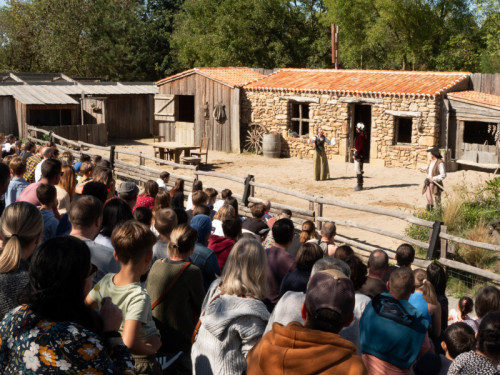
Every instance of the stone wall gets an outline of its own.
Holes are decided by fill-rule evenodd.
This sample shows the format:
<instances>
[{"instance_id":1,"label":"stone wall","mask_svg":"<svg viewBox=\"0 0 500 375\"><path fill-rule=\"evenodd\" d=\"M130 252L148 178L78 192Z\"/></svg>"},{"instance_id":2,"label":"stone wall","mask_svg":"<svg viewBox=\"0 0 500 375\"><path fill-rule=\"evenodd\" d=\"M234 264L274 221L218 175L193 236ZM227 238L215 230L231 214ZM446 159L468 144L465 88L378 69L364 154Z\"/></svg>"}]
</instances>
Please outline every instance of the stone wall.
<instances>
[{"instance_id":1,"label":"stone wall","mask_svg":"<svg viewBox=\"0 0 500 375\"><path fill-rule=\"evenodd\" d=\"M265 126L268 132L282 135L282 157L312 158L313 146L307 144L307 137L292 137L289 133L292 101L309 102L310 135L315 134L318 127L322 127L327 137L336 139L335 146L327 146L327 154L330 159L345 161L348 156L351 113L355 102L371 104L372 114L370 145L370 163L392 166L413 168L427 163L427 147L438 145L440 125L441 105L441 98L424 98L389 96L357 95L359 96L315 93L302 93L277 91L251 91L243 90L241 98L241 124L247 124L255 122ZM411 144L395 144L395 118L399 115L412 118L412 129ZM241 130L242 137L245 133L245 129Z\"/></svg>"}]
</instances>

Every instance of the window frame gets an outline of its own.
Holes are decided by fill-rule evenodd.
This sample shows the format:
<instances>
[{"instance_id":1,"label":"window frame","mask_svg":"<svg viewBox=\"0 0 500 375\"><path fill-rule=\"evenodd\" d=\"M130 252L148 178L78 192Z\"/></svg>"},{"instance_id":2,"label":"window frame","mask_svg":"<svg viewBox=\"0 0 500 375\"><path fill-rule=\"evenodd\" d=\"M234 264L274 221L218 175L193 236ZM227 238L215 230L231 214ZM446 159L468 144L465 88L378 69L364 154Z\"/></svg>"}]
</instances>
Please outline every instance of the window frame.
<instances>
[{"instance_id":1,"label":"window frame","mask_svg":"<svg viewBox=\"0 0 500 375\"><path fill-rule=\"evenodd\" d=\"M289 130L294 131L293 126L293 122L298 122L299 125L297 134L299 138L306 134L310 133L311 120L309 116L310 116L310 110L309 103L300 102L294 101L290 101L290 119ZM293 117L294 111L294 106L298 106L299 117ZM307 118L303 117L303 106L307 106L307 112L308 116ZM308 132L303 132L303 123L307 123Z\"/></svg>"},{"instance_id":2,"label":"window frame","mask_svg":"<svg viewBox=\"0 0 500 375\"><path fill-rule=\"evenodd\" d=\"M394 145L408 145L412 144L413 136L412 137L413 129L413 117L409 116L394 116ZM410 137L409 142L404 142L399 140L400 132L400 124L401 126L400 120L409 120L410 122Z\"/></svg>"}]
</instances>

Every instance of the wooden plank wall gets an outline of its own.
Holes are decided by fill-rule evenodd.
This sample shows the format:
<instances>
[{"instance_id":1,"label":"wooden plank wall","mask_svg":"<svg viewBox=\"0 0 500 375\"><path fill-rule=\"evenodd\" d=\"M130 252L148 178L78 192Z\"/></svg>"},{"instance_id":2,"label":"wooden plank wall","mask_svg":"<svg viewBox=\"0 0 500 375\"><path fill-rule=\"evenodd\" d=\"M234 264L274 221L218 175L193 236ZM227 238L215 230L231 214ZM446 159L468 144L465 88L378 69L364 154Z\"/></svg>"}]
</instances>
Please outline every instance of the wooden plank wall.
<instances>
[{"instance_id":1,"label":"wooden plank wall","mask_svg":"<svg viewBox=\"0 0 500 375\"><path fill-rule=\"evenodd\" d=\"M38 128L49 131L52 131L56 134L68 139L78 141L99 145L106 146L108 142L108 139L106 125L102 123L98 124L71 125L59 126L39 126Z\"/></svg>"},{"instance_id":2,"label":"wooden plank wall","mask_svg":"<svg viewBox=\"0 0 500 375\"><path fill-rule=\"evenodd\" d=\"M27 121L26 112L26 106L20 102L16 100L15 101L15 110L17 121L19 138L22 138L26 137L27 133L25 125Z\"/></svg>"},{"instance_id":3,"label":"wooden plank wall","mask_svg":"<svg viewBox=\"0 0 500 375\"><path fill-rule=\"evenodd\" d=\"M110 138L142 138L151 136L152 122L154 118L151 100L152 95L111 95L107 98L105 107L106 117L106 123Z\"/></svg>"},{"instance_id":4,"label":"wooden plank wall","mask_svg":"<svg viewBox=\"0 0 500 375\"><path fill-rule=\"evenodd\" d=\"M106 124L106 114L105 107L106 99L98 99L87 97L83 100L82 106L84 113L84 124ZM78 114L78 122L76 122L81 124L81 111ZM92 104L94 104L95 108L92 107Z\"/></svg>"},{"instance_id":5,"label":"wooden plank wall","mask_svg":"<svg viewBox=\"0 0 500 375\"><path fill-rule=\"evenodd\" d=\"M232 151L231 142L231 117L233 112L239 115L239 111L231 111L232 101L232 88L198 74L194 74L159 86L159 94L182 95L195 95L195 113L194 140L195 144L199 144L205 133L209 138L209 148L213 150L228 151ZM226 119L224 123L220 124L215 121L213 114L214 106L219 103L225 104ZM171 135L171 126L163 122L159 124L161 134ZM204 108L206 103L208 103L208 118L206 121ZM239 137L239 133L235 136Z\"/></svg>"},{"instance_id":6,"label":"wooden plank wall","mask_svg":"<svg viewBox=\"0 0 500 375\"><path fill-rule=\"evenodd\" d=\"M500 95L500 73L490 74L473 73L471 76L472 90L477 91L489 94Z\"/></svg>"},{"instance_id":7,"label":"wooden plank wall","mask_svg":"<svg viewBox=\"0 0 500 375\"><path fill-rule=\"evenodd\" d=\"M16 115L16 109L13 97L7 96L0 96L0 133L3 133L5 135L12 133L17 135L18 131Z\"/></svg>"}]
</instances>

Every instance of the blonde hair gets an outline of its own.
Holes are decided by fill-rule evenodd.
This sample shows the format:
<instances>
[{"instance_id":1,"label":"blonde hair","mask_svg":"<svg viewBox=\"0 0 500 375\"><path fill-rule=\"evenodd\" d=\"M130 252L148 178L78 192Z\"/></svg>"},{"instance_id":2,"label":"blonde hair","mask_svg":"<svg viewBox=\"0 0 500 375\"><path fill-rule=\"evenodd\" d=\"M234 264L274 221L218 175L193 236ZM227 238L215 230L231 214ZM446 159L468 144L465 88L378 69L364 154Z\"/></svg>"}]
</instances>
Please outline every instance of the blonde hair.
<instances>
[{"instance_id":1,"label":"blonde hair","mask_svg":"<svg viewBox=\"0 0 500 375\"><path fill-rule=\"evenodd\" d=\"M167 250L168 255L170 256L188 253L193 250L197 240L198 234L196 230L190 226L185 224L182 224L173 229L170 235L170 242L168 243Z\"/></svg>"},{"instance_id":2,"label":"blonde hair","mask_svg":"<svg viewBox=\"0 0 500 375\"><path fill-rule=\"evenodd\" d=\"M43 221L41 213L36 206L26 202L17 202L8 206L4 211L1 218L0 231L4 241L4 246L0 254L0 273L6 273L17 269L21 260L22 254L22 249L30 244L34 240L41 237L43 230Z\"/></svg>"},{"instance_id":3,"label":"blonde hair","mask_svg":"<svg viewBox=\"0 0 500 375\"><path fill-rule=\"evenodd\" d=\"M225 204L221 206L214 216L214 220L219 220L223 222L224 221L228 219L230 219L236 216L235 209L231 205Z\"/></svg>"},{"instance_id":4,"label":"blonde hair","mask_svg":"<svg viewBox=\"0 0 500 375\"><path fill-rule=\"evenodd\" d=\"M428 303L435 305L438 303L437 296L434 288L431 282L427 280L427 272L422 269L418 269L413 272L414 276L415 284L415 289L420 289L422 292L424 300Z\"/></svg>"},{"instance_id":5,"label":"blonde hair","mask_svg":"<svg viewBox=\"0 0 500 375\"><path fill-rule=\"evenodd\" d=\"M230 253L223 270L221 287L226 294L238 296L243 295L248 295L260 299L266 298L268 293L268 270L266 253L260 242L253 238L241 238L234 246Z\"/></svg>"}]
</instances>

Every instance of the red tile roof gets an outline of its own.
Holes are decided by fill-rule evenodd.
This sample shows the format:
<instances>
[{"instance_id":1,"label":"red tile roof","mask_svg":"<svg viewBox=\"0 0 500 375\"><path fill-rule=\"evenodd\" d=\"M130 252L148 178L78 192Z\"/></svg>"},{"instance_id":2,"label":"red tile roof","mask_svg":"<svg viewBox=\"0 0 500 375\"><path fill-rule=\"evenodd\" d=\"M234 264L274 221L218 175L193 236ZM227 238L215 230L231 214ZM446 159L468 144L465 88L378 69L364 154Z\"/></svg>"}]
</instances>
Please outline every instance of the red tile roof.
<instances>
[{"instance_id":1,"label":"red tile roof","mask_svg":"<svg viewBox=\"0 0 500 375\"><path fill-rule=\"evenodd\" d=\"M159 86L168 82L194 74L200 74L206 77L220 82L235 87L239 87L266 76L249 68L243 67L215 67L211 68L194 68L163 79L157 82L156 85Z\"/></svg>"},{"instance_id":2,"label":"red tile roof","mask_svg":"<svg viewBox=\"0 0 500 375\"><path fill-rule=\"evenodd\" d=\"M290 69L286 68L271 74L255 82L249 84L243 87L247 90L287 91L308 92L335 92L345 94L367 94L425 96L434 96L444 93L458 83L469 77L471 73L461 72L421 72L399 71L351 70L300 69Z\"/></svg>"},{"instance_id":3,"label":"red tile roof","mask_svg":"<svg viewBox=\"0 0 500 375\"><path fill-rule=\"evenodd\" d=\"M463 91L459 92L455 92L446 94L449 98L456 99L463 101L472 102L477 104L498 107L500 110L500 96L496 95L490 94L474 91Z\"/></svg>"}]
</instances>

